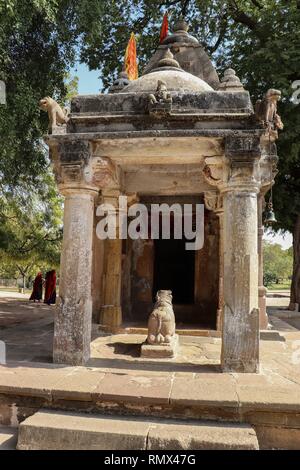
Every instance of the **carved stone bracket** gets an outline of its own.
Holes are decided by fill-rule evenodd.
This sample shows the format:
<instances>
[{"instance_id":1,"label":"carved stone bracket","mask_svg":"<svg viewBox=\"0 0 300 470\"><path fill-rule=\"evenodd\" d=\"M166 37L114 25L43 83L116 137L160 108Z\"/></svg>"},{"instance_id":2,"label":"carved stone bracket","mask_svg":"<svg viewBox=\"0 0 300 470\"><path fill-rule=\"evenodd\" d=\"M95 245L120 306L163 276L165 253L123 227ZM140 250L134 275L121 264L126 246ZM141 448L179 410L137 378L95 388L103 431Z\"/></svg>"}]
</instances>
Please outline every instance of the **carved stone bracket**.
<instances>
[{"instance_id":1,"label":"carved stone bracket","mask_svg":"<svg viewBox=\"0 0 300 470\"><path fill-rule=\"evenodd\" d=\"M112 188L120 186L120 175L117 166L112 162L110 158L104 157L96 157L93 161L92 165L93 175L92 179L94 184L95 184L100 188L112 187Z\"/></svg>"},{"instance_id":2,"label":"carved stone bracket","mask_svg":"<svg viewBox=\"0 0 300 470\"><path fill-rule=\"evenodd\" d=\"M206 209L210 210L214 212L219 212L223 210L223 198L221 194L219 192L215 191L206 191L204 194L204 200Z\"/></svg>"},{"instance_id":3,"label":"carved stone bracket","mask_svg":"<svg viewBox=\"0 0 300 470\"><path fill-rule=\"evenodd\" d=\"M205 160L203 169L202 170L203 175L206 182L210 185L216 187L222 182L224 167L224 163L222 159L218 157L207 157Z\"/></svg>"}]
</instances>

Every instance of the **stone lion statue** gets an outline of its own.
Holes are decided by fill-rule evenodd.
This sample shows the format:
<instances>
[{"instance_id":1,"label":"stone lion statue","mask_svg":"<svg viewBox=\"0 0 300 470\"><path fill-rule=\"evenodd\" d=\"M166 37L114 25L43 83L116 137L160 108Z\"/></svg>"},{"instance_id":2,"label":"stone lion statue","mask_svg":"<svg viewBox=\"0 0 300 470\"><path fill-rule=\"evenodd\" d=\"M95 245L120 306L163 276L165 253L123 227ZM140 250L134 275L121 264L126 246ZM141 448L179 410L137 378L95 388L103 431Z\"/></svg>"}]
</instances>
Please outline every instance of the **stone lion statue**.
<instances>
[{"instance_id":1,"label":"stone lion statue","mask_svg":"<svg viewBox=\"0 0 300 470\"><path fill-rule=\"evenodd\" d=\"M265 95L262 100L257 100L255 107L255 112L257 119L263 122L264 126L270 129L278 129L282 130L284 126L280 117L277 113L277 103L281 98L281 91L274 89L269 89Z\"/></svg>"},{"instance_id":2,"label":"stone lion statue","mask_svg":"<svg viewBox=\"0 0 300 470\"><path fill-rule=\"evenodd\" d=\"M170 343L175 334L175 317L172 305L172 292L169 290L161 290L157 292L156 298L156 302L153 310L149 317L148 324L148 329L147 344L155 344Z\"/></svg>"},{"instance_id":3,"label":"stone lion statue","mask_svg":"<svg viewBox=\"0 0 300 470\"><path fill-rule=\"evenodd\" d=\"M51 130L58 125L62 125L67 123L69 119L68 116L68 112L67 110L63 110L59 104L53 99L50 97L45 97L39 101L39 105L41 109L48 113L49 121L49 127Z\"/></svg>"}]
</instances>

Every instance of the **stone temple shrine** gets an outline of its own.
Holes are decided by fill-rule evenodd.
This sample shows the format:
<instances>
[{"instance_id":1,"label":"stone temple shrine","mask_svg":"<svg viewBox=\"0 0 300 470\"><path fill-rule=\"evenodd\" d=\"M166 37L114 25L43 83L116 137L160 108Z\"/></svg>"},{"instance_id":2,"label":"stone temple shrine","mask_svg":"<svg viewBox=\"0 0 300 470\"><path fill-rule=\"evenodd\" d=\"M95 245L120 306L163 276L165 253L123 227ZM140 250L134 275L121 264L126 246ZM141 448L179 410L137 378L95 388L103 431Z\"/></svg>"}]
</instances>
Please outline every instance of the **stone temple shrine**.
<instances>
[{"instance_id":1,"label":"stone temple shrine","mask_svg":"<svg viewBox=\"0 0 300 470\"><path fill-rule=\"evenodd\" d=\"M59 190L64 197L64 234L61 261L60 289L55 318L53 362L77 365L83 364L89 359L92 320L106 331L114 333L129 327L145 327L158 289L172 289L176 322L180 327L219 332L222 338L221 366L223 371L257 372L259 365L259 331L267 327L262 251L262 216L265 195L273 183L277 159L275 142L280 119L276 112L276 102L271 99L277 91L270 89L255 111L250 97L233 69L228 69L220 80L211 61L196 38L189 35L186 23L182 19L174 26L174 32L162 42L137 80L129 81L123 72L106 94L77 96L73 99L68 122L63 126L53 125L46 138ZM100 240L96 235L97 218L96 209L100 203L110 203L117 212L119 195L127 196L129 203L158 204L205 204L205 236L202 250L185 251L185 240L169 239L114 239Z\"/></svg>"}]
</instances>

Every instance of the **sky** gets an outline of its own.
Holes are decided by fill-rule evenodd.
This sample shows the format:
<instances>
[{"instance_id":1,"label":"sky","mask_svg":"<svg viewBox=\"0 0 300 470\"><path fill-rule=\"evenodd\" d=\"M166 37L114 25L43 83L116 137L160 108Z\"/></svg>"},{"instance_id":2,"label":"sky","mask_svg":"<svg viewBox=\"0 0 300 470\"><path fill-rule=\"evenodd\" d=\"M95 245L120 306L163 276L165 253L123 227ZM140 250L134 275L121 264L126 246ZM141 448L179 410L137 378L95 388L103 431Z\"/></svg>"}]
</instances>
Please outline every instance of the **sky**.
<instances>
[{"instance_id":1,"label":"sky","mask_svg":"<svg viewBox=\"0 0 300 470\"><path fill-rule=\"evenodd\" d=\"M89 71L88 67L84 64L77 64L71 71L71 76L76 75L79 79L78 90L79 94L95 94L99 93L101 88L102 84L100 76L101 72L99 71ZM269 229L268 232L264 234L264 239L272 243L278 243L285 249L289 248L292 244L292 236L288 231L284 236L277 234L270 233ZM276 207L275 212L276 214Z\"/></svg>"}]
</instances>

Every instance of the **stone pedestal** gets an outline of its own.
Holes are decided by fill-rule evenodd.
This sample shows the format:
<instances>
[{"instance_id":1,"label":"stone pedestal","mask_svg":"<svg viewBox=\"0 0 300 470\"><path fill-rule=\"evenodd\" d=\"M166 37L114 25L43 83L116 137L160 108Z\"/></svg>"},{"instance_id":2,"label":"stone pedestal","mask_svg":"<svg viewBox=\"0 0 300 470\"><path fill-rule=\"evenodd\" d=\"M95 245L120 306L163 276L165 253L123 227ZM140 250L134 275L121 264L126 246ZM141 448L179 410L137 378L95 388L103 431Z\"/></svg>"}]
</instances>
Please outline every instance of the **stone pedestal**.
<instances>
[{"instance_id":1,"label":"stone pedestal","mask_svg":"<svg viewBox=\"0 0 300 470\"><path fill-rule=\"evenodd\" d=\"M253 373L258 371L259 357L259 321L258 298L258 263L257 240L257 189L250 184L246 186L230 186L224 194L224 308L222 342L221 364L223 371L247 372Z\"/></svg>"},{"instance_id":2,"label":"stone pedestal","mask_svg":"<svg viewBox=\"0 0 300 470\"><path fill-rule=\"evenodd\" d=\"M55 317L53 357L54 362L76 365L83 365L90 357L91 326L92 312L91 285L92 261L93 220L94 210L94 196L98 193L92 190L82 189L74 190L61 190L65 196L64 219L64 233L61 260L59 296Z\"/></svg>"},{"instance_id":3,"label":"stone pedestal","mask_svg":"<svg viewBox=\"0 0 300 470\"><path fill-rule=\"evenodd\" d=\"M179 340L178 335L175 334L170 343L154 344L153 345L146 342L142 344L141 351L141 357L148 358L162 359L165 358L172 358L176 357L179 345Z\"/></svg>"}]
</instances>

